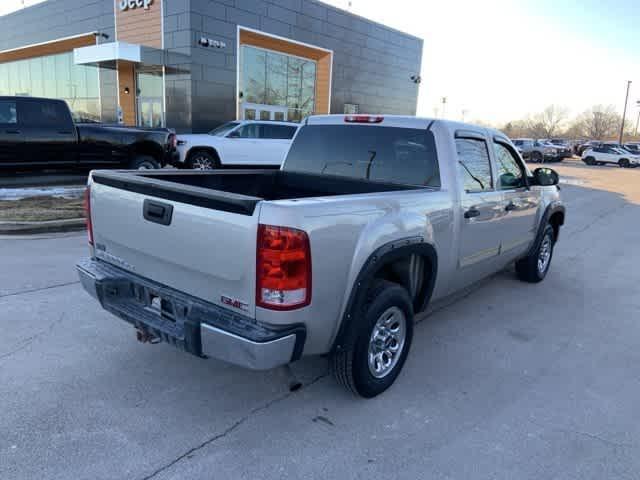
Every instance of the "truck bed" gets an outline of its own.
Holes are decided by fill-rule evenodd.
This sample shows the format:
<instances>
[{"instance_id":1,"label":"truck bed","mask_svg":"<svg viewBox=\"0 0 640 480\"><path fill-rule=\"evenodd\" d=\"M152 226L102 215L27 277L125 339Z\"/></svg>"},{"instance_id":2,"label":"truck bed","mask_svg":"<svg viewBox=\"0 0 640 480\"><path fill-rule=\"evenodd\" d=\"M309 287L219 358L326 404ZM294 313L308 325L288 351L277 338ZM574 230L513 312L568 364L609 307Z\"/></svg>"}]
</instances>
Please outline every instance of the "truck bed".
<instances>
[{"instance_id":1,"label":"truck bed","mask_svg":"<svg viewBox=\"0 0 640 480\"><path fill-rule=\"evenodd\" d=\"M309 174L278 170L220 170L211 172L189 171L97 171L92 174L94 182L160 198L241 214L252 215L256 204L262 200L276 200L382 192L419 189L424 187L385 183L336 176Z\"/></svg>"}]
</instances>

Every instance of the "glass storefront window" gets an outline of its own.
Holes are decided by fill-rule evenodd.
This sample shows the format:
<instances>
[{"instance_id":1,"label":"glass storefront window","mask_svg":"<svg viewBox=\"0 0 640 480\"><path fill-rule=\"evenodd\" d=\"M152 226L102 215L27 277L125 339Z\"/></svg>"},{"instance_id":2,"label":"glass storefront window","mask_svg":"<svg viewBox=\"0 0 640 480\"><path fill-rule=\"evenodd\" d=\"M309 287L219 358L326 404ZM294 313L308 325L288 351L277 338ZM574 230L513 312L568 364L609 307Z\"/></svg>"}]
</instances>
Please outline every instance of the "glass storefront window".
<instances>
[{"instance_id":1,"label":"glass storefront window","mask_svg":"<svg viewBox=\"0 0 640 480\"><path fill-rule=\"evenodd\" d=\"M241 49L241 70L240 74L241 82L242 102L263 105L281 106L288 110L287 120L298 121L314 112L315 102L316 72L316 61L261 49L253 46L243 45ZM244 118L249 119L248 115L256 116L254 111L244 110Z\"/></svg>"},{"instance_id":2,"label":"glass storefront window","mask_svg":"<svg viewBox=\"0 0 640 480\"><path fill-rule=\"evenodd\" d=\"M76 65L73 61L73 52L68 52L61 54L34 58L4 63L0 63L0 95L7 96L21 95L36 96L61 99L66 101L71 109L77 121L101 121L101 114L99 68L94 66Z\"/></svg>"}]
</instances>

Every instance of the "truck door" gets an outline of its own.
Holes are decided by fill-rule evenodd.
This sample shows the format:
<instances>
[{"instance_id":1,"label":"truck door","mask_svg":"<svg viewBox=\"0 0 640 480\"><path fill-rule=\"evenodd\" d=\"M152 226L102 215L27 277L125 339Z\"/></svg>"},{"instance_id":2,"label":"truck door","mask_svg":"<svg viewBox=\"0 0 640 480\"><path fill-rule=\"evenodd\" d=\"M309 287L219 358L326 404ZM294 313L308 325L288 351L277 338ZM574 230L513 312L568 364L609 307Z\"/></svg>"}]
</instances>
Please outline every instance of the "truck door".
<instances>
[{"instance_id":1,"label":"truck door","mask_svg":"<svg viewBox=\"0 0 640 480\"><path fill-rule=\"evenodd\" d=\"M495 138L492 145L496 168L497 186L503 197L503 207L505 214L500 227L501 237L501 257L506 261L514 259L527 251L537 232L537 216L539 205L539 193L528 188L526 181L526 170L518 155L507 141Z\"/></svg>"},{"instance_id":2,"label":"truck door","mask_svg":"<svg viewBox=\"0 0 640 480\"><path fill-rule=\"evenodd\" d=\"M484 135L466 131L456 133L457 168L461 192L460 201L460 215L461 221L459 237L457 272L457 288L470 284L495 271L500 249L499 225L504 216L501 192L496 191L492 174L488 143Z\"/></svg>"},{"instance_id":3,"label":"truck door","mask_svg":"<svg viewBox=\"0 0 640 480\"><path fill-rule=\"evenodd\" d=\"M247 123L229 133L226 137L221 149L222 150L221 157L223 164L232 165L240 165L253 164L257 165L265 163L264 159L270 154L262 152L262 147L260 138L262 127L259 123Z\"/></svg>"},{"instance_id":4,"label":"truck door","mask_svg":"<svg viewBox=\"0 0 640 480\"><path fill-rule=\"evenodd\" d=\"M19 105L21 117L21 127L25 140L25 160L31 164L43 166L73 166L76 162L77 141L75 128L68 107L64 101L34 99L21 99Z\"/></svg>"},{"instance_id":5,"label":"truck door","mask_svg":"<svg viewBox=\"0 0 640 480\"><path fill-rule=\"evenodd\" d=\"M17 102L14 100L0 100L0 166L14 165L18 166L22 163L23 159L24 136L18 123L18 117Z\"/></svg>"}]
</instances>

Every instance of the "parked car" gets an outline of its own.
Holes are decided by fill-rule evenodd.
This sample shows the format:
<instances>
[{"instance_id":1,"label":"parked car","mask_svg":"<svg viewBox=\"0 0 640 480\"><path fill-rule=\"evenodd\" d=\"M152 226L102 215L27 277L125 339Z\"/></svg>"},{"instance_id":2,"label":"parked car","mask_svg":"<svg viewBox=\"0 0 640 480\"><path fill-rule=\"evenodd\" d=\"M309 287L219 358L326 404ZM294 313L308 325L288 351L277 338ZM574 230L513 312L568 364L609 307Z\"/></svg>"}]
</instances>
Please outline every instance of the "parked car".
<instances>
[{"instance_id":1,"label":"parked car","mask_svg":"<svg viewBox=\"0 0 640 480\"><path fill-rule=\"evenodd\" d=\"M541 163L545 162L562 161L567 156L565 152L560 150L556 145L548 144L540 140L536 140L529 138L513 139L513 143L516 147L524 159L533 162Z\"/></svg>"},{"instance_id":2,"label":"parked car","mask_svg":"<svg viewBox=\"0 0 640 480\"><path fill-rule=\"evenodd\" d=\"M0 168L20 169L27 168L83 167L90 168L115 166L119 168L142 169L159 168L177 159L175 134L167 129L152 129L96 124L75 124L68 106L65 101L59 100L29 97L0 97Z\"/></svg>"},{"instance_id":3,"label":"parked car","mask_svg":"<svg viewBox=\"0 0 640 480\"><path fill-rule=\"evenodd\" d=\"M632 142L630 143L626 143L623 145L625 149L629 151L634 154L640 155L640 143Z\"/></svg>"},{"instance_id":4,"label":"parked car","mask_svg":"<svg viewBox=\"0 0 640 480\"><path fill-rule=\"evenodd\" d=\"M105 309L136 327L139 341L165 341L199 357L212 357L253 369L271 369L309 355L329 355L331 369L340 383L363 397L373 397L391 386L402 368L412 343L414 314L425 310L429 302L446 297L513 263L520 280L537 283L546 277L565 214L557 186L558 175L547 167L530 172L507 137L497 131L469 124L402 116L332 115L309 117L301 127L280 170L118 172L94 171L90 177L87 196L90 257L77 265L82 285Z\"/></svg>"},{"instance_id":5,"label":"parked car","mask_svg":"<svg viewBox=\"0 0 640 480\"><path fill-rule=\"evenodd\" d=\"M206 134L181 135L178 140L179 161L181 165L188 168L206 170L229 166L238 167L247 166L280 167L299 125L295 123L271 121L245 121L228 122Z\"/></svg>"},{"instance_id":6,"label":"parked car","mask_svg":"<svg viewBox=\"0 0 640 480\"><path fill-rule=\"evenodd\" d=\"M575 146L574 153L578 156L582 157L585 150L595 147L601 144L603 142L595 140L591 140L577 145Z\"/></svg>"},{"instance_id":7,"label":"parked car","mask_svg":"<svg viewBox=\"0 0 640 480\"><path fill-rule=\"evenodd\" d=\"M640 162L640 155L635 155L626 150L613 145L601 144L601 145L585 150L582 157L583 162L589 165L594 165L615 164L623 168L637 167Z\"/></svg>"}]
</instances>

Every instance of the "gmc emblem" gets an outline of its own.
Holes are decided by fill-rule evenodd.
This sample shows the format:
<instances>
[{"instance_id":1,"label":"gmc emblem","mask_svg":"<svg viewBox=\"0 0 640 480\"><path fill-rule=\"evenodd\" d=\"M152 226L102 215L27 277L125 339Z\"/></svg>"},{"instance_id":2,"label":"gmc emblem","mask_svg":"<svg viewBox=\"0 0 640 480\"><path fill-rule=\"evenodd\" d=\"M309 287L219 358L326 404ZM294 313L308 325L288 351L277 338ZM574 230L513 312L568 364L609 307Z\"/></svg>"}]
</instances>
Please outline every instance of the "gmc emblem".
<instances>
[{"instance_id":1,"label":"gmc emblem","mask_svg":"<svg viewBox=\"0 0 640 480\"><path fill-rule=\"evenodd\" d=\"M224 295L223 294L220 298L222 303L228 306L244 311L248 311L248 304L239 300L228 297Z\"/></svg>"}]
</instances>

